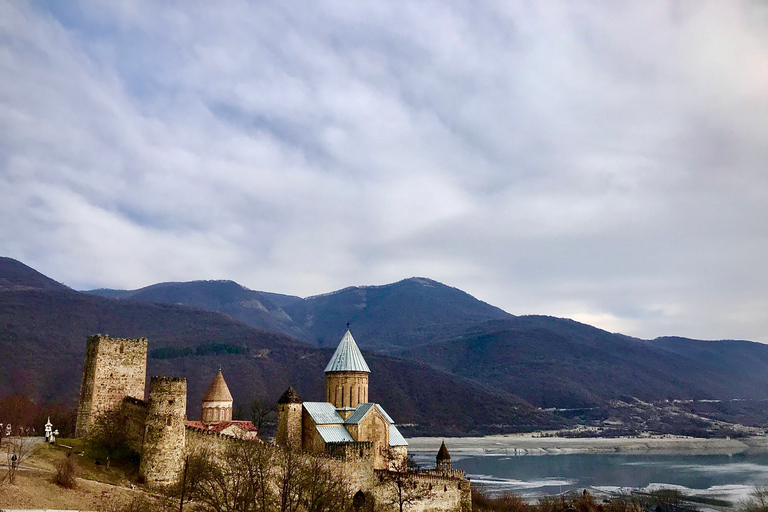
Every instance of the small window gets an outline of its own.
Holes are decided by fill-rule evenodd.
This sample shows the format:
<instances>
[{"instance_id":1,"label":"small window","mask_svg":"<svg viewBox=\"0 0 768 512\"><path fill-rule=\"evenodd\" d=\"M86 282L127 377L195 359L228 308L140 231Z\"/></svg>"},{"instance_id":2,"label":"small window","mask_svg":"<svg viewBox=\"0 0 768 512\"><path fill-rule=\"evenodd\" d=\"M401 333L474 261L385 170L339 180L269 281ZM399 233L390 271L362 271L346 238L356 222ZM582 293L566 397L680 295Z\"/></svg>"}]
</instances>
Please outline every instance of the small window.
<instances>
[{"instance_id":1,"label":"small window","mask_svg":"<svg viewBox=\"0 0 768 512\"><path fill-rule=\"evenodd\" d=\"M122 354L124 353L124 346L122 343L119 348L119 353Z\"/></svg>"},{"instance_id":2,"label":"small window","mask_svg":"<svg viewBox=\"0 0 768 512\"><path fill-rule=\"evenodd\" d=\"M166 421L166 425L168 426L172 426L172 417L169 416Z\"/></svg>"},{"instance_id":3,"label":"small window","mask_svg":"<svg viewBox=\"0 0 768 512\"><path fill-rule=\"evenodd\" d=\"M175 401L174 399L170 399L169 401L168 399L168 404L171 405L173 405Z\"/></svg>"}]
</instances>

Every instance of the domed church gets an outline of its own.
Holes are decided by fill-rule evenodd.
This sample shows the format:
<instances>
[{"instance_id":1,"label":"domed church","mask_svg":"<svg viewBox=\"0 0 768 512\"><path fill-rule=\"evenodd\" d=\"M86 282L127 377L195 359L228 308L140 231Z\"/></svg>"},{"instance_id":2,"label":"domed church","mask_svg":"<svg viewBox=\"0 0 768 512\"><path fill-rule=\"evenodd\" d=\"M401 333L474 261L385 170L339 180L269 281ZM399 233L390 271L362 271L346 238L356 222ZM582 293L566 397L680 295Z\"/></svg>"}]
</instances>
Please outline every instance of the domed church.
<instances>
[{"instance_id":1,"label":"domed church","mask_svg":"<svg viewBox=\"0 0 768 512\"><path fill-rule=\"evenodd\" d=\"M395 461L403 461L407 456L407 442L398 430L394 422L381 405L368 401L368 379L370 370L348 328L325 369L326 379L326 402L303 402L297 391L292 387L288 388L278 401L278 426L276 442L285 448L320 453L342 450L356 443L369 443L373 453L373 465L375 469L386 469Z\"/></svg>"}]
</instances>

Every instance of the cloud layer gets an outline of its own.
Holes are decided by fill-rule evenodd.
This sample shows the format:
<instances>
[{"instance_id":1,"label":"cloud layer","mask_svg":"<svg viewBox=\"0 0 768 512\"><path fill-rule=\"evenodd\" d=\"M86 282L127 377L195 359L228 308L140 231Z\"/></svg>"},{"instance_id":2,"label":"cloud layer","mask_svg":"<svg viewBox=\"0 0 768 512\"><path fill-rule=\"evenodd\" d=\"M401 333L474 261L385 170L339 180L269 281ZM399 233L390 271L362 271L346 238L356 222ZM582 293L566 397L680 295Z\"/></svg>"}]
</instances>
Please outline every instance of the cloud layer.
<instances>
[{"instance_id":1,"label":"cloud layer","mask_svg":"<svg viewBox=\"0 0 768 512\"><path fill-rule=\"evenodd\" d=\"M646 337L665 335L768 341L768 8L763 2L675 1L650 2L486 2L482 6L440 2L228 2L0 3L0 249L73 287L137 287L160 281L229 278L254 289L308 295L351 285L386 283L413 275L427 276L463 289L514 314L537 313L571 317L611 330Z\"/></svg>"}]
</instances>

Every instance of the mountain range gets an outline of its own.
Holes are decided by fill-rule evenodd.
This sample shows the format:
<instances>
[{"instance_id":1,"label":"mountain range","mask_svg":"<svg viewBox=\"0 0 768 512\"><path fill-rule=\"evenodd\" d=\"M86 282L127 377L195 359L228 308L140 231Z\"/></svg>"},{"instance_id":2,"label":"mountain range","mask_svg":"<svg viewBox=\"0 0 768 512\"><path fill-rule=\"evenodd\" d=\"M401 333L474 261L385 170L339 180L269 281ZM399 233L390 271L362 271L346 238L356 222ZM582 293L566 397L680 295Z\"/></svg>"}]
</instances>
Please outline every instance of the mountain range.
<instances>
[{"instance_id":1,"label":"mountain range","mask_svg":"<svg viewBox=\"0 0 768 512\"><path fill-rule=\"evenodd\" d=\"M322 397L323 367L348 323L372 370L371 394L404 423L418 424L417 431L469 433L561 426L569 422L566 410L615 410L615 401L699 401L711 417L760 425L768 420L764 399L768 394L768 346L747 341L705 341L668 337L646 340L609 332L568 319L545 316L515 316L455 288L424 278L411 278L387 285L353 287L309 298L250 290L231 281L204 281L161 283L137 290L96 290L78 293L13 260L0 257L0 346L9 347L23 363L7 374L0 360L0 395L14 391L24 382L43 399L75 396L86 336L97 332L150 338L150 372L189 376L191 408L221 363L237 402L261 394L273 398L291 382L308 400ZM38 363L53 349L68 362L44 368Z\"/></svg>"}]
</instances>

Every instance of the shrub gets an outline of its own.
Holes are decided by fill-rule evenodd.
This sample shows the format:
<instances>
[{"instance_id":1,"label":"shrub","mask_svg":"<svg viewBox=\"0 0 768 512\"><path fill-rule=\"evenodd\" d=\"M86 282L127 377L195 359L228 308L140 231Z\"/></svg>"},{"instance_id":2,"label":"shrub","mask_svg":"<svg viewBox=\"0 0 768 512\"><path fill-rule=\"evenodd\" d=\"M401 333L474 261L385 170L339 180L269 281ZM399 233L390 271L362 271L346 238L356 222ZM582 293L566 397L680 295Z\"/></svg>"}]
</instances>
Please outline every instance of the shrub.
<instances>
[{"instance_id":1,"label":"shrub","mask_svg":"<svg viewBox=\"0 0 768 512\"><path fill-rule=\"evenodd\" d=\"M73 458L68 455L68 456L59 463L57 467L56 478L56 483L61 486L68 489L74 489L77 485L76 480L79 473L79 467Z\"/></svg>"}]
</instances>

